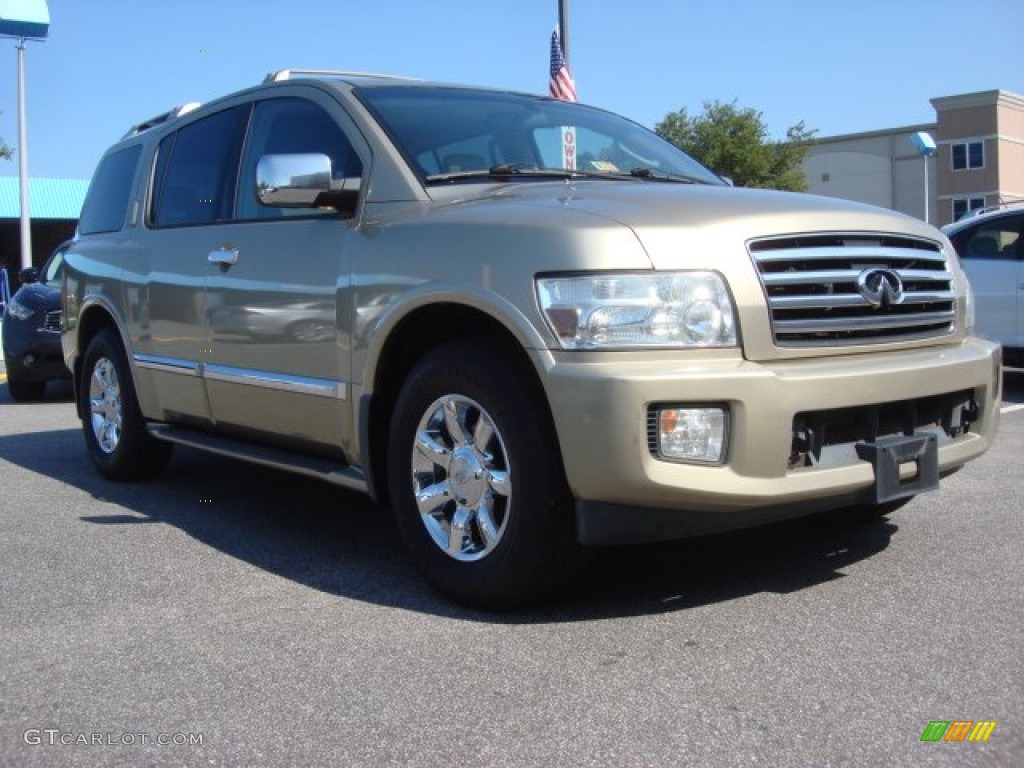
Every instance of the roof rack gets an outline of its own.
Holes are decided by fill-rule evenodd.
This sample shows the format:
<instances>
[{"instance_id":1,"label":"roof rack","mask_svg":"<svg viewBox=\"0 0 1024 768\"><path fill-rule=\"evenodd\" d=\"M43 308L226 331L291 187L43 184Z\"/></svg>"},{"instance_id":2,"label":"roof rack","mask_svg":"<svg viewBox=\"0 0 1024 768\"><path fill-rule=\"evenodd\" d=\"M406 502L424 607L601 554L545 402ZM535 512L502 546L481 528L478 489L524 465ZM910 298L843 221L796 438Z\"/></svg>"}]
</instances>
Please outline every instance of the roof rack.
<instances>
[{"instance_id":1,"label":"roof rack","mask_svg":"<svg viewBox=\"0 0 1024 768\"><path fill-rule=\"evenodd\" d=\"M190 102L179 106L132 126L122 137L122 139L139 134L155 126L193 111L201 106L201 102Z\"/></svg>"},{"instance_id":2,"label":"roof rack","mask_svg":"<svg viewBox=\"0 0 1024 768\"><path fill-rule=\"evenodd\" d=\"M1001 201L996 204L979 208L970 209L963 214L957 221L961 221L982 215L1018 206L1024 205L1024 199Z\"/></svg>"},{"instance_id":3,"label":"roof rack","mask_svg":"<svg viewBox=\"0 0 1024 768\"><path fill-rule=\"evenodd\" d=\"M264 79L264 83L290 80L295 76L305 76L322 77L327 76L357 78L365 78L406 81L412 81L416 78L376 73L352 71L287 68L271 72Z\"/></svg>"}]
</instances>

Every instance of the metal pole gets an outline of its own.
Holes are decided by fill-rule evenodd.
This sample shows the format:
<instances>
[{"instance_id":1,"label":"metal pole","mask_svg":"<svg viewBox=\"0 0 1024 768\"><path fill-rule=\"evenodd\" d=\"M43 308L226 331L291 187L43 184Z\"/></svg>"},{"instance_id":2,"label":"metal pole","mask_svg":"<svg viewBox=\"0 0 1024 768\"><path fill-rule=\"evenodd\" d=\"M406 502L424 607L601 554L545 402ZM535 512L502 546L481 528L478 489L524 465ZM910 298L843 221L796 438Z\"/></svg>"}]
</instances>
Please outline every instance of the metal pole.
<instances>
[{"instance_id":1,"label":"metal pole","mask_svg":"<svg viewBox=\"0 0 1024 768\"><path fill-rule=\"evenodd\" d=\"M28 161L28 141L26 127L25 92L24 81L24 57L25 39L21 38L17 47L18 91L18 138L20 201L20 224L21 268L32 267L31 228L31 218L29 198Z\"/></svg>"},{"instance_id":2,"label":"metal pole","mask_svg":"<svg viewBox=\"0 0 1024 768\"><path fill-rule=\"evenodd\" d=\"M572 71L569 65L570 58L569 54L568 11L568 0L559 0L559 17L560 39L563 57L570 72Z\"/></svg>"},{"instance_id":3,"label":"metal pole","mask_svg":"<svg viewBox=\"0 0 1024 768\"><path fill-rule=\"evenodd\" d=\"M928 163L929 157L928 153L923 155L924 167L924 221L929 224L929 198L930 194L928 172Z\"/></svg>"}]
</instances>

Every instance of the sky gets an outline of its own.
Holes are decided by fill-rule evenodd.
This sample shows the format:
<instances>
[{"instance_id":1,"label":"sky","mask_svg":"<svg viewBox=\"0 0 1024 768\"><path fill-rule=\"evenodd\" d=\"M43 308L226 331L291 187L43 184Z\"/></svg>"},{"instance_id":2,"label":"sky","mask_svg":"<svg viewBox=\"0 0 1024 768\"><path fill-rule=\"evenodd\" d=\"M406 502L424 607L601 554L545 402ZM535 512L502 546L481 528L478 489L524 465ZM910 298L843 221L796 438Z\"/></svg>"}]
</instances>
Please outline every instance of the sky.
<instances>
[{"instance_id":1,"label":"sky","mask_svg":"<svg viewBox=\"0 0 1024 768\"><path fill-rule=\"evenodd\" d=\"M550 35L559 18L556 0L48 0L51 33L46 41L25 44L29 174L34 177L89 178L103 151L134 124L186 102L208 100L260 82L270 70L292 67L369 71L543 93L547 90ZM788 127L802 121L821 137L934 122L930 98L999 88L1024 95L1024 0L817 0L569 0L568 57L580 101L615 111L651 128L668 113L683 108L695 116L707 101L733 102L760 112L772 138L783 138ZM0 139L18 149L16 40L0 38ZM0 176L17 176L18 160L0 161Z\"/></svg>"}]
</instances>

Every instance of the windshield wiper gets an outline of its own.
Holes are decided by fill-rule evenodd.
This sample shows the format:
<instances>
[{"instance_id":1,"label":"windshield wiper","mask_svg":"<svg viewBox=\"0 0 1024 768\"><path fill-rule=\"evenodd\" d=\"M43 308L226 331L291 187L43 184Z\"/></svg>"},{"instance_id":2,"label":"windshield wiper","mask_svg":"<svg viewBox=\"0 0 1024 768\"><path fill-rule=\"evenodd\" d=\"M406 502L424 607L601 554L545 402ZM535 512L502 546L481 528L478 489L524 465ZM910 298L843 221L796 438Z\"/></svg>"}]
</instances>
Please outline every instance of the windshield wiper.
<instances>
[{"instance_id":1,"label":"windshield wiper","mask_svg":"<svg viewBox=\"0 0 1024 768\"><path fill-rule=\"evenodd\" d=\"M663 182L694 184L704 184L708 182L688 175L662 171L658 171L647 167L635 167L628 172L631 177Z\"/></svg>"},{"instance_id":2,"label":"windshield wiper","mask_svg":"<svg viewBox=\"0 0 1024 768\"><path fill-rule=\"evenodd\" d=\"M474 169L435 174L426 177L427 182L444 182L471 179L499 179L508 177L525 178L551 178L564 179L587 178L608 180L639 179L663 182L694 184L706 184L706 181L683 174L655 170L648 167L636 167L627 172L571 169L540 167L535 165L518 163L496 164L486 169Z\"/></svg>"},{"instance_id":3,"label":"windshield wiper","mask_svg":"<svg viewBox=\"0 0 1024 768\"><path fill-rule=\"evenodd\" d=\"M503 178L507 177L528 178L552 178L563 179L584 178L621 179L625 175L602 172L572 169L547 168L524 164L507 163L493 166L487 169L479 169L428 175L425 181L432 182L457 181L465 179L484 178Z\"/></svg>"}]
</instances>

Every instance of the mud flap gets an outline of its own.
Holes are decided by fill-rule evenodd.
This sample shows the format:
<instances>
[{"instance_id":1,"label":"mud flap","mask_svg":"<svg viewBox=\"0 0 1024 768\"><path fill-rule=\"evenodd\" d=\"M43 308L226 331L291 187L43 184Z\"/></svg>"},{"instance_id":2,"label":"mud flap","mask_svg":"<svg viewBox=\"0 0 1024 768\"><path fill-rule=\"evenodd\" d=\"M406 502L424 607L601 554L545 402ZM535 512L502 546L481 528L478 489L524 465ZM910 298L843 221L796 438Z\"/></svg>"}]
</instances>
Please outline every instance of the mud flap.
<instances>
[{"instance_id":1,"label":"mud flap","mask_svg":"<svg viewBox=\"0 0 1024 768\"><path fill-rule=\"evenodd\" d=\"M900 435L881 437L872 443L862 442L856 445L857 454L862 459L871 463L875 472L874 501L878 504L914 495L938 488L939 482L938 457L938 440L935 434L917 434L908 436ZM917 466L914 476L901 481L899 467L912 462Z\"/></svg>"}]
</instances>

